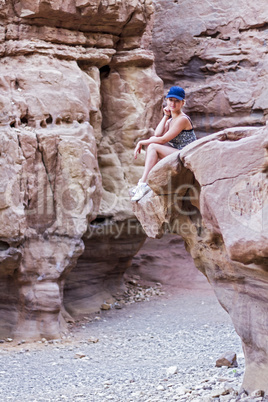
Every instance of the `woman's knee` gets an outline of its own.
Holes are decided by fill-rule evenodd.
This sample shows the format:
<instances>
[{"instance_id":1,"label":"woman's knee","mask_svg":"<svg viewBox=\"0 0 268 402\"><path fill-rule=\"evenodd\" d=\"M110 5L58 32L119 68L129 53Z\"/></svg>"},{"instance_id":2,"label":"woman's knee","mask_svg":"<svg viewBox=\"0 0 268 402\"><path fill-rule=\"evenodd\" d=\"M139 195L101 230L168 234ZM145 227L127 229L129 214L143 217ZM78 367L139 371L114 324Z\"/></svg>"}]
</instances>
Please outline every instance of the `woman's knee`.
<instances>
[{"instance_id":1,"label":"woman's knee","mask_svg":"<svg viewBox=\"0 0 268 402\"><path fill-rule=\"evenodd\" d=\"M150 144L149 144L147 148L147 152L157 152L157 145L159 144L152 143Z\"/></svg>"}]
</instances>

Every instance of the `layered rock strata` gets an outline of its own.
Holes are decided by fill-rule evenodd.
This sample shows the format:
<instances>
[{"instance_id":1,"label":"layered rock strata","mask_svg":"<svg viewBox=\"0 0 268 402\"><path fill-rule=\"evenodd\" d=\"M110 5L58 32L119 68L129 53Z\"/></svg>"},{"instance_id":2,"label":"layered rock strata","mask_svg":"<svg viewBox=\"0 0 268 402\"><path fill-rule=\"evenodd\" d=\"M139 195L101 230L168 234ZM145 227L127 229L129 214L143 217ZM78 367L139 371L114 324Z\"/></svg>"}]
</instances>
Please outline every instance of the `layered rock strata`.
<instances>
[{"instance_id":1,"label":"layered rock strata","mask_svg":"<svg viewBox=\"0 0 268 402\"><path fill-rule=\"evenodd\" d=\"M267 309L268 279L268 191L267 168L267 140L268 130L267 126L263 128L242 128L228 129L199 140L187 146L178 154L174 153L157 164L150 173L149 184L152 190L135 204L135 213L149 237L161 237L167 228L172 232L181 235L187 248L194 260L196 267L207 277L224 309L230 314L236 330L242 341L246 363L246 369L242 387L249 392L260 389L268 393L267 383L268 369Z\"/></svg>"},{"instance_id":2,"label":"layered rock strata","mask_svg":"<svg viewBox=\"0 0 268 402\"><path fill-rule=\"evenodd\" d=\"M169 0L155 0L156 8L152 48L156 58L156 69L158 74L164 81L166 89L171 85L178 84L185 88L187 101L185 111L190 114L194 122L196 130L199 136L210 134L229 127L239 126L256 126L265 125L268 113L268 70L268 18L268 3L264 0L256 2L226 0L224 4L219 0L200 2Z\"/></svg>"},{"instance_id":3,"label":"layered rock strata","mask_svg":"<svg viewBox=\"0 0 268 402\"><path fill-rule=\"evenodd\" d=\"M64 306L64 286L67 277L85 248L83 236L88 249L95 249L97 240L87 241L87 235L90 231L89 223L97 219L92 226L102 226L105 219L113 224L133 218L127 189L140 175L142 162L133 165L132 156L134 144L137 138L149 135L161 106L162 82L154 72L153 55L149 50L152 5L150 0L116 1L112 0L22 1L1 1L0 8L0 54L1 58L0 77L0 163L1 179L0 202L0 255L1 299L0 318L1 336L18 336L26 338L47 337L58 337L64 326L64 318L71 319ZM131 249L130 244L133 234L130 230L118 251L118 260L130 258L145 237L141 230L137 242ZM91 255L96 279L102 270L98 252ZM112 246L107 239L107 251Z\"/></svg>"}]
</instances>

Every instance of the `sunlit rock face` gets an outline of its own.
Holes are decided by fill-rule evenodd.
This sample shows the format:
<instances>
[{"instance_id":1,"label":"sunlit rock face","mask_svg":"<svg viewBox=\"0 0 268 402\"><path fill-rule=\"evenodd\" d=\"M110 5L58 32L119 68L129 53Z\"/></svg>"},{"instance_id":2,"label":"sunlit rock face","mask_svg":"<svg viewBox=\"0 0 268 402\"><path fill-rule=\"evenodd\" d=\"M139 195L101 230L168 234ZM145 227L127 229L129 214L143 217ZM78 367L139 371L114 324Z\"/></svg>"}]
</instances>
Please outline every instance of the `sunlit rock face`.
<instances>
[{"instance_id":1,"label":"sunlit rock face","mask_svg":"<svg viewBox=\"0 0 268 402\"><path fill-rule=\"evenodd\" d=\"M2 303L1 316L3 324L3 334L9 334L15 330L16 335L33 338L40 335L48 337L58 336L61 325L61 313L63 312L61 294L61 283L64 277L73 266L84 248L81 236L87 229L88 220L95 218L101 195L101 180L96 158L95 140L90 125L82 122L77 128L74 123L65 128L32 128L28 126L16 128L1 125L1 208L0 212L1 254L1 270ZM68 132L73 134L68 138Z\"/></svg>"},{"instance_id":2,"label":"sunlit rock face","mask_svg":"<svg viewBox=\"0 0 268 402\"><path fill-rule=\"evenodd\" d=\"M236 330L241 338L245 355L246 365L243 387L249 392L262 388L267 394L268 358L268 314L267 310L268 294L268 194L267 163L267 145L268 131L267 126L263 128L243 128L228 129L196 141L184 148L179 156L175 153L164 159L154 167L149 176L149 185L153 189L134 205L136 215L149 237L161 237L167 227L173 232L181 235L198 269L203 272L214 289L221 304L231 316Z\"/></svg>"},{"instance_id":3,"label":"sunlit rock face","mask_svg":"<svg viewBox=\"0 0 268 402\"><path fill-rule=\"evenodd\" d=\"M0 77L0 168L1 176L0 199L0 271L1 281L0 336L19 336L24 338L57 337L65 326L65 319L71 319L64 305L64 283L86 247L93 248L87 239L92 220L94 227L102 228L107 220L113 224L133 218L127 189L139 178L142 167L142 159L134 165L132 154L135 140L141 136L148 136L156 121L161 106L163 87L154 70L152 53L148 49L151 38L150 30L153 8L150 0L115 1L111 0L17 1L0 3L0 54L1 58ZM134 255L146 236L141 232L132 250L127 244L134 233L128 232L125 251L123 242L118 250L118 260ZM100 277L97 263L94 267L96 277ZM124 261L121 268L116 270L124 271Z\"/></svg>"},{"instance_id":4,"label":"sunlit rock face","mask_svg":"<svg viewBox=\"0 0 268 402\"><path fill-rule=\"evenodd\" d=\"M240 126L255 126L264 125L268 114L268 41L268 28L267 24L268 4L265 0L255 2L240 0L235 1L227 0L223 3L219 0L200 2L169 0L155 0L156 9L153 36L153 49L156 59L156 69L158 74L164 81L166 89L171 85L178 84L185 88L187 102L185 111L189 113L193 119L198 136L210 134L229 127Z\"/></svg>"}]
</instances>

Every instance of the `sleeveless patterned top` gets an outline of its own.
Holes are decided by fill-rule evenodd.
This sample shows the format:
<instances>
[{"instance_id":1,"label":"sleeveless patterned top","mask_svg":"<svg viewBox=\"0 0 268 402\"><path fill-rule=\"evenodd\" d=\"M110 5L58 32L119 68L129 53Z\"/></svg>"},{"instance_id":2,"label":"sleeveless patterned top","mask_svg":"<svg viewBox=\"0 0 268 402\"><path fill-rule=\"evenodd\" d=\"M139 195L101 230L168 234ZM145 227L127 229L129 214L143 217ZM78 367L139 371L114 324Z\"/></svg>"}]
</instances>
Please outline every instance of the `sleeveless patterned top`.
<instances>
[{"instance_id":1,"label":"sleeveless patterned top","mask_svg":"<svg viewBox=\"0 0 268 402\"><path fill-rule=\"evenodd\" d=\"M196 140L196 136L194 131L192 122L190 118L186 115L184 116L187 117L191 124L192 125L192 129L188 130L182 130L178 135L168 142L168 144L177 149L180 150L187 145Z\"/></svg>"}]
</instances>

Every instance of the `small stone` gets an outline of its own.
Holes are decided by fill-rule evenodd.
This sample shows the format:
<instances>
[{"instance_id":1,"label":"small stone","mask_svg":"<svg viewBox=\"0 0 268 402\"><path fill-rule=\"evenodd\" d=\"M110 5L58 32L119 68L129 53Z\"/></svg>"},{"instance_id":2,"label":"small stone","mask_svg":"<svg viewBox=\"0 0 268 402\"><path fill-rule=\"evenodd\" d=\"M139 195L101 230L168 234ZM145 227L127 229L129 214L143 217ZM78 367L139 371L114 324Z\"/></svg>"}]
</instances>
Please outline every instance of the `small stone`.
<instances>
[{"instance_id":1,"label":"small stone","mask_svg":"<svg viewBox=\"0 0 268 402\"><path fill-rule=\"evenodd\" d=\"M236 353L232 352L227 352L219 358L216 362L216 367L220 367L224 366L231 367L238 367L238 364L236 358Z\"/></svg>"},{"instance_id":2,"label":"small stone","mask_svg":"<svg viewBox=\"0 0 268 402\"><path fill-rule=\"evenodd\" d=\"M157 388L158 391L162 391L166 389L165 388L163 385L159 385Z\"/></svg>"},{"instance_id":3,"label":"small stone","mask_svg":"<svg viewBox=\"0 0 268 402\"><path fill-rule=\"evenodd\" d=\"M47 341L47 339L45 338L43 338L41 339L42 343L48 342Z\"/></svg>"},{"instance_id":4,"label":"small stone","mask_svg":"<svg viewBox=\"0 0 268 402\"><path fill-rule=\"evenodd\" d=\"M128 282L130 284L136 286L138 284L137 280L133 279L129 279Z\"/></svg>"},{"instance_id":5,"label":"small stone","mask_svg":"<svg viewBox=\"0 0 268 402\"><path fill-rule=\"evenodd\" d=\"M248 397L248 393L244 391L243 391L239 393L239 399L247 398Z\"/></svg>"},{"instance_id":6,"label":"small stone","mask_svg":"<svg viewBox=\"0 0 268 402\"><path fill-rule=\"evenodd\" d=\"M113 304L117 301L116 300L114 297L109 297L111 298L106 299L105 303L112 305Z\"/></svg>"},{"instance_id":7,"label":"small stone","mask_svg":"<svg viewBox=\"0 0 268 402\"><path fill-rule=\"evenodd\" d=\"M0 340L0 344L3 344L5 341L4 340Z\"/></svg>"},{"instance_id":8,"label":"small stone","mask_svg":"<svg viewBox=\"0 0 268 402\"><path fill-rule=\"evenodd\" d=\"M233 394L235 392L233 388L225 388L224 392L220 395L226 395Z\"/></svg>"},{"instance_id":9,"label":"small stone","mask_svg":"<svg viewBox=\"0 0 268 402\"><path fill-rule=\"evenodd\" d=\"M122 309L122 304L118 302L115 302L114 304L114 308L117 309Z\"/></svg>"},{"instance_id":10,"label":"small stone","mask_svg":"<svg viewBox=\"0 0 268 402\"><path fill-rule=\"evenodd\" d=\"M215 398L220 397L222 395L227 395L225 394L226 390L224 388L221 388L213 390L210 394L210 397Z\"/></svg>"},{"instance_id":11,"label":"small stone","mask_svg":"<svg viewBox=\"0 0 268 402\"><path fill-rule=\"evenodd\" d=\"M228 402L235 401L235 400L232 396L228 394L229 395L224 395L220 397L220 402Z\"/></svg>"},{"instance_id":12,"label":"small stone","mask_svg":"<svg viewBox=\"0 0 268 402\"><path fill-rule=\"evenodd\" d=\"M166 371L168 376L173 375L178 373L178 367L176 366L172 366L168 368L167 369Z\"/></svg>"},{"instance_id":13,"label":"small stone","mask_svg":"<svg viewBox=\"0 0 268 402\"><path fill-rule=\"evenodd\" d=\"M111 309L111 305L107 303L103 303L100 308L102 309L100 310L110 310Z\"/></svg>"},{"instance_id":14,"label":"small stone","mask_svg":"<svg viewBox=\"0 0 268 402\"><path fill-rule=\"evenodd\" d=\"M190 391L185 388L186 387L181 386L183 387L179 387L175 389L176 395L179 396L180 396L184 395L188 392Z\"/></svg>"},{"instance_id":15,"label":"small stone","mask_svg":"<svg viewBox=\"0 0 268 402\"><path fill-rule=\"evenodd\" d=\"M218 379L217 377L217 381L221 383L226 382L232 382L233 380L234 379L223 378L219 377Z\"/></svg>"},{"instance_id":16,"label":"small stone","mask_svg":"<svg viewBox=\"0 0 268 402\"><path fill-rule=\"evenodd\" d=\"M92 343L96 343L100 340L99 339L94 337L90 337L89 339L88 337L88 342Z\"/></svg>"},{"instance_id":17,"label":"small stone","mask_svg":"<svg viewBox=\"0 0 268 402\"><path fill-rule=\"evenodd\" d=\"M259 397L263 397L264 395L264 391L262 390L256 390L254 391L249 395L254 398Z\"/></svg>"},{"instance_id":18,"label":"small stone","mask_svg":"<svg viewBox=\"0 0 268 402\"><path fill-rule=\"evenodd\" d=\"M6 342L13 342L13 339L11 338L6 338Z\"/></svg>"},{"instance_id":19,"label":"small stone","mask_svg":"<svg viewBox=\"0 0 268 402\"><path fill-rule=\"evenodd\" d=\"M86 355L85 354L81 352L77 352L74 357L76 359L80 359L86 357Z\"/></svg>"}]
</instances>

